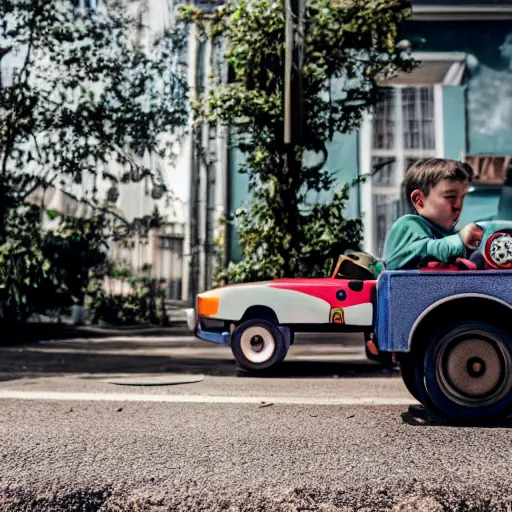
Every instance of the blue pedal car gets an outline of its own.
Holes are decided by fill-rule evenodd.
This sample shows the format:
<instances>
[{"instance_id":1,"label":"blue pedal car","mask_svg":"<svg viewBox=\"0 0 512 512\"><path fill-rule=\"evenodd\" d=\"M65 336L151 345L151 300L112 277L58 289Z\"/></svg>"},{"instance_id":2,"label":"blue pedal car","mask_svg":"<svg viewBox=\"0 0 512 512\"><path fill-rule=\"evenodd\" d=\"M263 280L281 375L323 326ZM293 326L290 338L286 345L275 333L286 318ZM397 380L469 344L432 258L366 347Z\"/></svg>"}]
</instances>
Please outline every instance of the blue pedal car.
<instances>
[{"instance_id":1,"label":"blue pedal car","mask_svg":"<svg viewBox=\"0 0 512 512\"><path fill-rule=\"evenodd\" d=\"M392 352L400 362L404 383L413 396L431 410L453 421L468 423L494 420L512 414L512 223L495 221L485 224L485 233L479 248L485 263L485 270L431 271L384 271L377 281L377 313L375 329L375 340L380 353Z\"/></svg>"}]
</instances>

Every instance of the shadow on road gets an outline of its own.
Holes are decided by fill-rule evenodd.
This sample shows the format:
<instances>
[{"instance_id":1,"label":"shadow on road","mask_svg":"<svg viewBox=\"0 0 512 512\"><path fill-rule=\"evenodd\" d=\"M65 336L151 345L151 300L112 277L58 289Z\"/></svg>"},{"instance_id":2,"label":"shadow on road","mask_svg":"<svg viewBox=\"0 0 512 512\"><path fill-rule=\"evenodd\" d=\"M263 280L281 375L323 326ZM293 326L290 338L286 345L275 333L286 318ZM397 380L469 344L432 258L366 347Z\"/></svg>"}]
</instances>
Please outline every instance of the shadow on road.
<instances>
[{"instance_id":1,"label":"shadow on road","mask_svg":"<svg viewBox=\"0 0 512 512\"><path fill-rule=\"evenodd\" d=\"M317 360L305 361L286 361L277 368L263 373L257 373L257 378L286 378L327 377L340 378L383 377L383 375L399 375L399 372L392 372L382 366L370 361L321 361ZM239 370L238 376L243 377L254 377L250 373Z\"/></svg>"},{"instance_id":2,"label":"shadow on road","mask_svg":"<svg viewBox=\"0 0 512 512\"><path fill-rule=\"evenodd\" d=\"M449 421L437 416L428 410L424 406L418 405L410 406L407 411L401 414L402 420L409 425L419 427L453 427L460 428L461 424L451 423ZM505 428L510 429L512 426L512 415L498 423L480 424L473 425L473 427L482 428Z\"/></svg>"},{"instance_id":3,"label":"shadow on road","mask_svg":"<svg viewBox=\"0 0 512 512\"><path fill-rule=\"evenodd\" d=\"M175 373L204 374L214 376L237 376L245 378L254 377L250 373L244 372L237 367L229 348L192 340L174 341L147 339L127 339L95 340L88 339L27 344L0 348L0 380L9 380L22 377L54 374L88 373L92 374L119 373ZM360 347L333 346L332 352L320 347L316 354L314 345L302 340L296 354L300 354L295 361L293 353L280 367L257 377L282 378L328 377L332 378L371 377L381 377L385 375L400 375L395 372L390 372L378 364L365 359Z\"/></svg>"}]
</instances>

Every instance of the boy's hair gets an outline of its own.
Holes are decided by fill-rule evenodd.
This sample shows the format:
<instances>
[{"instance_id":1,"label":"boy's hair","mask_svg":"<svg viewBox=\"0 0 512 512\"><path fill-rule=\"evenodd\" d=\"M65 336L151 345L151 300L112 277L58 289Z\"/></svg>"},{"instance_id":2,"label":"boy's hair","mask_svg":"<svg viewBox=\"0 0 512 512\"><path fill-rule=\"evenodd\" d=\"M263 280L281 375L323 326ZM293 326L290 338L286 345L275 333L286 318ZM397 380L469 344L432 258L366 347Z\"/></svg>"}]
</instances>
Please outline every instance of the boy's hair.
<instances>
[{"instance_id":1,"label":"boy's hair","mask_svg":"<svg viewBox=\"0 0 512 512\"><path fill-rule=\"evenodd\" d=\"M403 188L408 204L414 208L411 199L411 195L414 190L418 189L427 197L433 187L435 187L441 180L446 179L463 182L471 182L474 174L472 167L467 163L451 159L435 158L424 158L416 162L406 171L403 184Z\"/></svg>"}]
</instances>

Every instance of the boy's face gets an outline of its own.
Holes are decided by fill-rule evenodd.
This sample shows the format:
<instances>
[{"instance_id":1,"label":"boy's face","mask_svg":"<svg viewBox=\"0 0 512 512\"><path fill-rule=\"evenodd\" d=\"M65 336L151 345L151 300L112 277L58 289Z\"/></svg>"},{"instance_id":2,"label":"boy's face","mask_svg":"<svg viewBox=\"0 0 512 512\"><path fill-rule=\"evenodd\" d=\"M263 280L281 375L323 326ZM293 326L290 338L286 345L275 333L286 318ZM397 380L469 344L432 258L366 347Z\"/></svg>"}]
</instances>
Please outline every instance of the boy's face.
<instances>
[{"instance_id":1,"label":"boy's face","mask_svg":"<svg viewBox=\"0 0 512 512\"><path fill-rule=\"evenodd\" d=\"M429 194L426 196L418 189L414 190L411 195L411 200L418 214L448 230L452 228L458 220L460 216L464 199L468 190L468 182L456 181L444 179L431 189Z\"/></svg>"}]
</instances>

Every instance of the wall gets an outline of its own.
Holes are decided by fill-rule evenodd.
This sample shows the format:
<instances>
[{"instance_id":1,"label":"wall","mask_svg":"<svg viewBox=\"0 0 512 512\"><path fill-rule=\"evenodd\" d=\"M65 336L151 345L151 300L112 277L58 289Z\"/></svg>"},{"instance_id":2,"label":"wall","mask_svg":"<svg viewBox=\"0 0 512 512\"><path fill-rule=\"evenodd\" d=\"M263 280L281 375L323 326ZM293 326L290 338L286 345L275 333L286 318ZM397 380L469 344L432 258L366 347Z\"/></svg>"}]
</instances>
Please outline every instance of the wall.
<instances>
[{"instance_id":1,"label":"wall","mask_svg":"<svg viewBox=\"0 0 512 512\"><path fill-rule=\"evenodd\" d=\"M466 86L445 86L443 89L443 105L444 149L444 157L456 159L460 159L462 155L467 154L467 138L466 107Z\"/></svg>"},{"instance_id":2,"label":"wall","mask_svg":"<svg viewBox=\"0 0 512 512\"><path fill-rule=\"evenodd\" d=\"M358 174L358 135L356 131L350 134L344 134L336 133L333 139L327 146L329 154L326 166L329 170L333 171L338 185L341 186L357 178ZM358 217L360 213L358 186L356 186L351 189L350 199L345 214L348 217ZM323 195L318 199L322 202L332 197L332 191L325 196Z\"/></svg>"},{"instance_id":3,"label":"wall","mask_svg":"<svg viewBox=\"0 0 512 512\"><path fill-rule=\"evenodd\" d=\"M509 133L512 128L512 20L465 20L451 21L411 21L403 25L401 36L417 44L422 42L421 51L464 52L468 54L466 75L467 89L468 154L492 154L497 155L512 154L512 138Z\"/></svg>"},{"instance_id":4,"label":"wall","mask_svg":"<svg viewBox=\"0 0 512 512\"><path fill-rule=\"evenodd\" d=\"M238 171L244 159L244 154L235 148L231 148L229 154L230 154L228 171L230 177L229 182L228 203L229 213L234 214L238 208L248 205L249 199L249 179L247 174L243 174ZM235 262L240 260L242 255L240 246L238 240L236 229L232 226L229 230L229 237L228 260Z\"/></svg>"}]
</instances>

